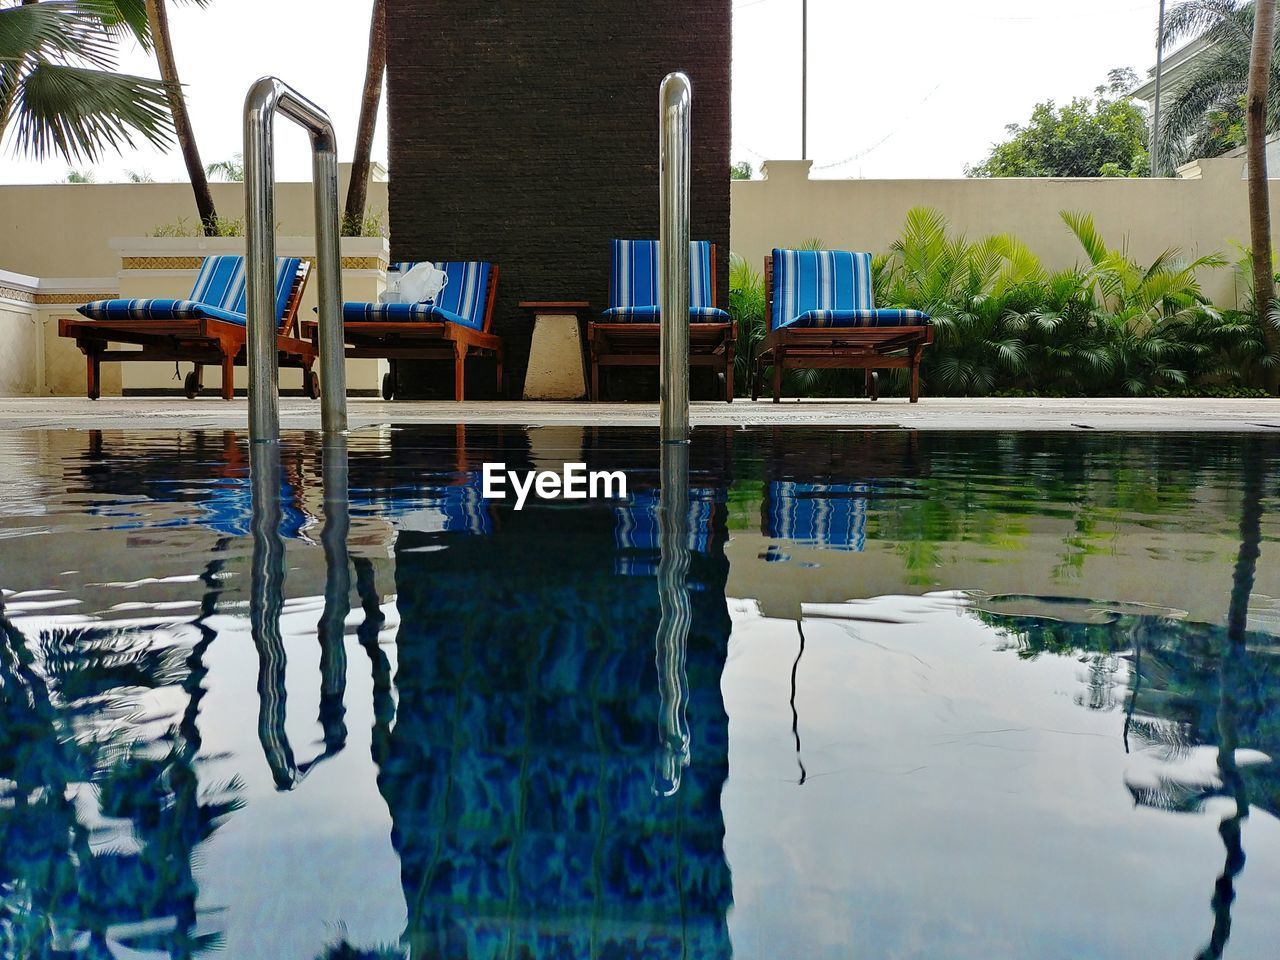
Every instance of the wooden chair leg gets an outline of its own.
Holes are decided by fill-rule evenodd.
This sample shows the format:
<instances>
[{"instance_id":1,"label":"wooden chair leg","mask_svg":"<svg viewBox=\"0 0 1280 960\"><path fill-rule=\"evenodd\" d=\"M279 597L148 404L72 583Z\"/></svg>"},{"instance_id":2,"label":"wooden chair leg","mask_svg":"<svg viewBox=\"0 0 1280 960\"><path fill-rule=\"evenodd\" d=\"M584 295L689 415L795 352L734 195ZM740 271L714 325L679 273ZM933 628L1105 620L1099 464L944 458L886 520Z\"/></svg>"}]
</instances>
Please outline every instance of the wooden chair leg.
<instances>
[{"instance_id":1,"label":"wooden chair leg","mask_svg":"<svg viewBox=\"0 0 1280 960\"><path fill-rule=\"evenodd\" d=\"M876 375L876 371L871 368L867 368L865 372L865 388L867 397L873 401L878 400L878 379Z\"/></svg>"},{"instance_id":2,"label":"wooden chair leg","mask_svg":"<svg viewBox=\"0 0 1280 960\"><path fill-rule=\"evenodd\" d=\"M726 347L725 380L725 399L727 403L732 403L734 396L735 359L732 344Z\"/></svg>"},{"instance_id":3,"label":"wooden chair leg","mask_svg":"<svg viewBox=\"0 0 1280 960\"><path fill-rule=\"evenodd\" d=\"M919 399L919 368L921 356L921 351L918 347L911 349L910 354L910 403L917 403Z\"/></svg>"},{"instance_id":4,"label":"wooden chair leg","mask_svg":"<svg viewBox=\"0 0 1280 960\"><path fill-rule=\"evenodd\" d=\"M751 395L753 401L758 400L763 381L763 357L758 355L753 357L750 365Z\"/></svg>"},{"instance_id":5,"label":"wooden chair leg","mask_svg":"<svg viewBox=\"0 0 1280 960\"><path fill-rule=\"evenodd\" d=\"M464 343L455 341L454 345L455 359L455 401L462 402L465 397L465 363L469 347Z\"/></svg>"},{"instance_id":6,"label":"wooden chair leg","mask_svg":"<svg viewBox=\"0 0 1280 960\"><path fill-rule=\"evenodd\" d=\"M96 400L100 398L100 365L99 350L89 347L86 351L87 369L87 397L91 400Z\"/></svg>"},{"instance_id":7,"label":"wooden chair leg","mask_svg":"<svg viewBox=\"0 0 1280 960\"><path fill-rule=\"evenodd\" d=\"M231 401L234 396L234 353L228 353L224 352L221 364L222 389L221 393L223 401Z\"/></svg>"},{"instance_id":8,"label":"wooden chair leg","mask_svg":"<svg viewBox=\"0 0 1280 960\"><path fill-rule=\"evenodd\" d=\"M496 354L496 393L501 397L504 393L504 355L500 346Z\"/></svg>"},{"instance_id":9,"label":"wooden chair leg","mask_svg":"<svg viewBox=\"0 0 1280 960\"><path fill-rule=\"evenodd\" d=\"M601 400L600 387L600 367L598 358L593 351L591 359L591 372L590 401L597 402Z\"/></svg>"},{"instance_id":10,"label":"wooden chair leg","mask_svg":"<svg viewBox=\"0 0 1280 960\"><path fill-rule=\"evenodd\" d=\"M774 354L773 375L773 403L780 403L782 378L784 367L785 352L780 348L775 350Z\"/></svg>"}]
</instances>

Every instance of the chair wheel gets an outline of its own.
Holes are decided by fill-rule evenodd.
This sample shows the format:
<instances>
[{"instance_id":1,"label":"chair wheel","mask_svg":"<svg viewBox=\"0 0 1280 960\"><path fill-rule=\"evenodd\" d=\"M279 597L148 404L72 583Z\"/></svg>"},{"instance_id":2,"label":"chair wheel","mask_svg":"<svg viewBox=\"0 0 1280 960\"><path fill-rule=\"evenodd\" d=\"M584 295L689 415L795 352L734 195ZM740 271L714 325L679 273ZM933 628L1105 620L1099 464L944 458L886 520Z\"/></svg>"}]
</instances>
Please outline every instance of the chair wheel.
<instances>
[{"instance_id":1,"label":"chair wheel","mask_svg":"<svg viewBox=\"0 0 1280 960\"><path fill-rule=\"evenodd\" d=\"M318 399L320 395L320 387L318 375L312 370L305 370L303 376L303 390L306 397L313 400Z\"/></svg>"},{"instance_id":2,"label":"chair wheel","mask_svg":"<svg viewBox=\"0 0 1280 960\"><path fill-rule=\"evenodd\" d=\"M199 393L201 388L199 380L195 371L192 371L187 374L184 380L184 394L187 399L195 399Z\"/></svg>"},{"instance_id":3,"label":"chair wheel","mask_svg":"<svg viewBox=\"0 0 1280 960\"><path fill-rule=\"evenodd\" d=\"M392 373L389 372L384 374L381 384L381 395L383 399L389 401L393 399L395 390L395 382Z\"/></svg>"}]
</instances>

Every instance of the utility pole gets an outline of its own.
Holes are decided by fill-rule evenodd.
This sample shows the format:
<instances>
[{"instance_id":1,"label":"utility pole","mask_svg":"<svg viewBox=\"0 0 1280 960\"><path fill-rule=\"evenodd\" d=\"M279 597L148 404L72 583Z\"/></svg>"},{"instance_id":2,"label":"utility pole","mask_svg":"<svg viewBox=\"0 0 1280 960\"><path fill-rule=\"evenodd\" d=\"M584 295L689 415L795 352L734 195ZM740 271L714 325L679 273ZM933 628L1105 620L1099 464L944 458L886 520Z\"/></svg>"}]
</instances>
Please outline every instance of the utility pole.
<instances>
[{"instance_id":1,"label":"utility pole","mask_svg":"<svg viewBox=\"0 0 1280 960\"><path fill-rule=\"evenodd\" d=\"M1154 97L1153 121L1150 152L1151 172L1152 177L1160 176L1160 149L1162 132L1160 127L1161 93L1165 36L1165 22L1166 0L1160 0Z\"/></svg>"},{"instance_id":2,"label":"utility pole","mask_svg":"<svg viewBox=\"0 0 1280 960\"><path fill-rule=\"evenodd\" d=\"M808 0L802 0L802 115L801 120L802 160L808 160L807 141L807 78L808 58L807 54L808 42Z\"/></svg>"}]
</instances>

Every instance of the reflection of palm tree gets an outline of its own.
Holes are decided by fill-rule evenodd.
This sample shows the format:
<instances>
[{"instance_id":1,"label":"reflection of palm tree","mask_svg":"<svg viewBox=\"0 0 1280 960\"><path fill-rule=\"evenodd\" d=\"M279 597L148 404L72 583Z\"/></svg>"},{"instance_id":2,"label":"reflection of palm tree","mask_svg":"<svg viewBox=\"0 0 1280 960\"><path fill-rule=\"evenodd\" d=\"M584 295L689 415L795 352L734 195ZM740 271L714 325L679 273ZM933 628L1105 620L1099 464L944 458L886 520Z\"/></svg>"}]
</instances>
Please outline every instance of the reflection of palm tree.
<instances>
[{"instance_id":1,"label":"reflection of palm tree","mask_svg":"<svg viewBox=\"0 0 1280 960\"><path fill-rule=\"evenodd\" d=\"M0 762L0 780L11 784L0 810L5 842L0 858L5 923L0 924L0 953L6 956L48 957L75 936L89 940L83 956L111 957L106 931L142 921L173 919L163 933L118 934L114 939L136 949L162 949L173 957L190 957L218 946L218 934L197 934L196 885L192 871L195 848L210 837L222 819L238 807L235 782L201 792L195 768L201 741L196 723L206 670L202 659L214 635L205 622L215 609L218 559L205 572L207 592L195 625L201 636L183 667L175 652L143 645L129 631L93 626L43 632L32 644L0 610ZM156 741L107 732L137 710L120 692L125 689L153 690L180 684L189 701L176 727ZM102 817L127 820L137 849L113 849L84 817L85 785L92 783Z\"/></svg>"},{"instance_id":2,"label":"reflection of palm tree","mask_svg":"<svg viewBox=\"0 0 1280 960\"><path fill-rule=\"evenodd\" d=\"M1226 852L1224 868L1216 883L1212 901L1214 924L1209 944L1199 956L1214 959L1221 957L1231 931L1231 906L1235 896L1234 881L1243 869L1245 860L1241 837L1242 822L1248 817L1250 806L1246 782L1237 763L1239 694L1248 675L1246 640L1249 602L1255 579L1257 561L1260 556L1264 474L1262 454L1257 442L1248 442L1244 452L1244 484L1239 547L1228 614L1226 642L1220 658L1218 722L1219 735L1218 766L1224 792L1234 799L1234 811L1221 822L1219 830Z\"/></svg>"}]
</instances>

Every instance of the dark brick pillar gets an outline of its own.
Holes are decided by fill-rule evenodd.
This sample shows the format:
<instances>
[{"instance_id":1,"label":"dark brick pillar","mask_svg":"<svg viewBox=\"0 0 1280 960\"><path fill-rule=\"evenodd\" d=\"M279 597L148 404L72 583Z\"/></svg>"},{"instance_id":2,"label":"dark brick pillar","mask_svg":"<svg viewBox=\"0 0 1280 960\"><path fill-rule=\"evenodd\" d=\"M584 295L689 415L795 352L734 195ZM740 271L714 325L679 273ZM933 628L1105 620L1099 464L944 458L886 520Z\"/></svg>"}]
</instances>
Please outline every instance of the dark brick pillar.
<instances>
[{"instance_id":1,"label":"dark brick pillar","mask_svg":"<svg viewBox=\"0 0 1280 960\"><path fill-rule=\"evenodd\" d=\"M502 267L494 326L507 343L510 392L520 395L531 327L515 305L521 300L588 299L597 310L608 301L608 239L658 236L657 151L659 82L668 71L685 70L693 83L693 237L718 243L719 302L728 302L731 0L592 0L465 0L387 0L390 193L393 259L488 259ZM423 368L425 379L451 379L450 371ZM469 376L478 385L488 378Z\"/></svg>"}]
</instances>

